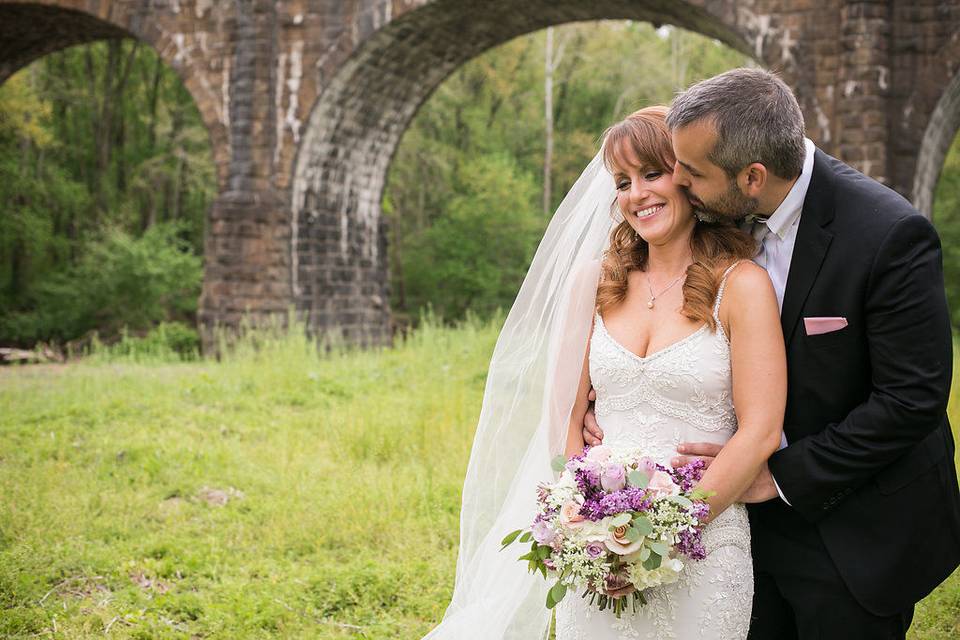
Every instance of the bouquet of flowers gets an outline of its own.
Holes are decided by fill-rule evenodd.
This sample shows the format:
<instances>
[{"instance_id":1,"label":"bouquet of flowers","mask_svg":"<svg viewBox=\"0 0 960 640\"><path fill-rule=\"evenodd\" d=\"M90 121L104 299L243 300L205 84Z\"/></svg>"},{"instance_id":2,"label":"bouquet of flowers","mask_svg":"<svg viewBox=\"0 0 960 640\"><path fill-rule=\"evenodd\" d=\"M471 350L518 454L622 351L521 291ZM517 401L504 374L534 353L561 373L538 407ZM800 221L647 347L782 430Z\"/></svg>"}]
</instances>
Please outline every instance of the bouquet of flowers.
<instances>
[{"instance_id":1,"label":"bouquet of flowers","mask_svg":"<svg viewBox=\"0 0 960 640\"><path fill-rule=\"evenodd\" d=\"M644 456L640 449L615 449L600 445L585 448L583 453L568 460L561 455L553 461L554 470L561 472L558 482L540 484L537 488L538 513L530 528L515 531L504 537L502 550L514 543L530 543L530 551L518 559L529 562L529 570L557 580L547 595L546 606L551 609L562 600L569 588L584 589L584 596L601 610L612 609L617 617L627 608L629 597L617 597L630 591L633 611L645 603L643 589L677 581L686 561L704 559L705 550L701 540L702 526L708 514L707 493L696 487L705 466L700 459L676 469L665 467Z\"/></svg>"}]
</instances>

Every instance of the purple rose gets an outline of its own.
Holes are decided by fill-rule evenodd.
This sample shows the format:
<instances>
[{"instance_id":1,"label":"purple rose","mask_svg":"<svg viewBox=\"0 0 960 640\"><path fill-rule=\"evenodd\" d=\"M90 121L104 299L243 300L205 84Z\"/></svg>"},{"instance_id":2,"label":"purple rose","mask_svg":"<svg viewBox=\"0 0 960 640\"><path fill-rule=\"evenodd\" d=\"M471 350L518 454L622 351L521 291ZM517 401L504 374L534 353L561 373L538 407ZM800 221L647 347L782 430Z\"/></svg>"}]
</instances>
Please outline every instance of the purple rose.
<instances>
[{"instance_id":1,"label":"purple rose","mask_svg":"<svg viewBox=\"0 0 960 640\"><path fill-rule=\"evenodd\" d=\"M600 482L602 487L605 491L612 492L618 491L624 487L626 483L626 476L624 467L621 465L610 465L605 466L600 476Z\"/></svg>"},{"instance_id":2,"label":"purple rose","mask_svg":"<svg viewBox=\"0 0 960 640\"><path fill-rule=\"evenodd\" d=\"M585 547L586 555L592 559L598 558L605 553L605 547L601 543L595 542L589 542Z\"/></svg>"},{"instance_id":3,"label":"purple rose","mask_svg":"<svg viewBox=\"0 0 960 640\"><path fill-rule=\"evenodd\" d=\"M548 523L542 520L537 520L532 527L532 535L537 544L548 545L552 542L556 535L556 532L550 527Z\"/></svg>"}]
</instances>

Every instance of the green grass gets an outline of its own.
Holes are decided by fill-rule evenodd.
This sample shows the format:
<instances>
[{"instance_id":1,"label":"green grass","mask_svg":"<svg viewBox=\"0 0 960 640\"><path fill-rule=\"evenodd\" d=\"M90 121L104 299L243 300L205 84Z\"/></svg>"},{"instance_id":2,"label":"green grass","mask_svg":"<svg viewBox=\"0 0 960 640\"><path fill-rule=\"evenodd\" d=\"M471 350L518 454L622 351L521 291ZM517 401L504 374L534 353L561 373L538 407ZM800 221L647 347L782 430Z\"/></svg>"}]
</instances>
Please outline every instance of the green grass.
<instances>
[{"instance_id":1,"label":"green grass","mask_svg":"<svg viewBox=\"0 0 960 640\"><path fill-rule=\"evenodd\" d=\"M319 354L311 343L295 337L264 342L258 352L246 347L221 362L168 363L100 356L78 364L0 369L0 638L419 638L440 619L451 592L455 567L460 489L498 324L471 322L454 330L429 324L392 350ZM956 574L919 606L911 638L946 639L960 632L960 575Z\"/></svg>"}]
</instances>

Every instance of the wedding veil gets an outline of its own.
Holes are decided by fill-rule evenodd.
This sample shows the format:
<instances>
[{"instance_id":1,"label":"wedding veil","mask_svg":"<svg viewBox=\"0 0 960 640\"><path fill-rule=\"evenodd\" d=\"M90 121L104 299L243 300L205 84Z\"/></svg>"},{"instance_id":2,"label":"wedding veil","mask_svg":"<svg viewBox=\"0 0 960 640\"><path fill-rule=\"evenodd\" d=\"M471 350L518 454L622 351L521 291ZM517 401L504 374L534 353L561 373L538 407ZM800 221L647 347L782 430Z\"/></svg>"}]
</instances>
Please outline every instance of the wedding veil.
<instances>
[{"instance_id":1,"label":"wedding veil","mask_svg":"<svg viewBox=\"0 0 960 640\"><path fill-rule=\"evenodd\" d=\"M462 500L460 542L454 594L442 622L423 640L528 640L547 637L551 613L545 605L549 583L527 571L527 563L516 560L525 551L514 545L501 552L500 540L511 531L530 526L536 514L535 490L538 483L556 479L549 462L565 450L567 426L579 382L593 316L602 252L616 221L610 212L616 194L613 179L602 163L602 151L595 156L563 200L549 224L498 339L489 368L481 412L466 475Z\"/></svg>"}]
</instances>

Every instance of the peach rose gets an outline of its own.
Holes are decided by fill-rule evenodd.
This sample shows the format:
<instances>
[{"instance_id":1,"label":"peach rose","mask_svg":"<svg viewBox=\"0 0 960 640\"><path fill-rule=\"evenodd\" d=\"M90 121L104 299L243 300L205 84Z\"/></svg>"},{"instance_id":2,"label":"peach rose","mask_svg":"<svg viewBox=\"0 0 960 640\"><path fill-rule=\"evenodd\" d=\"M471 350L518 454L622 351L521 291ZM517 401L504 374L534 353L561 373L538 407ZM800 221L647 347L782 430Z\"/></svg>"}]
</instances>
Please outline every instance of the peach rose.
<instances>
[{"instance_id":1,"label":"peach rose","mask_svg":"<svg viewBox=\"0 0 960 640\"><path fill-rule=\"evenodd\" d=\"M585 521L585 517L580 514L580 505L573 501L569 501L562 506L560 512L559 517L562 524L568 527L575 528L583 525Z\"/></svg>"},{"instance_id":2,"label":"peach rose","mask_svg":"<svg viewBox=\"0 0 960 640\"><path fill-rule=\"evenodd\" d=\"M604 543L610 551L619 555L628 555L637 551L642 547L644 539L642 536L636 541L631 541L626 538L626 533L630 525L621 525L610 532Z\"/></svg>"},{"instance_id":3,"label":"peach rose","mask_svg":"<svg viewBox=\"0 0 960 640\"><path fill-rule=\"evenodd\" d=\"M663 497L677 495L680 489L675 483L672 477L667 473L663 471L657 470L653 474L646 489L656 495Z\"/></svg>"}]
</instances>

